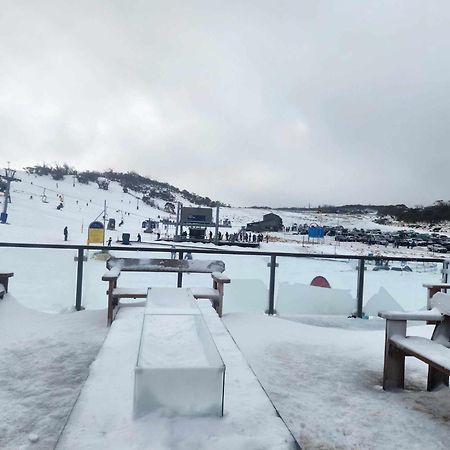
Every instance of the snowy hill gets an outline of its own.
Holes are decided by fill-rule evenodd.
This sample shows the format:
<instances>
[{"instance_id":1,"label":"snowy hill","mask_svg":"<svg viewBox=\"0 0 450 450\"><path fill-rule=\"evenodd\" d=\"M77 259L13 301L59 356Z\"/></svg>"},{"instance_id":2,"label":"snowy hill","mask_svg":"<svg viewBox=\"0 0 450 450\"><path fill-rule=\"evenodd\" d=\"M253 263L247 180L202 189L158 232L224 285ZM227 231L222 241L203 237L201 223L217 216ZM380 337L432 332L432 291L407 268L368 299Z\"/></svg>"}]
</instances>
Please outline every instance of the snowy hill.
<instances>
[{"instance_id":1,"label":"snowy hill","mask_svg":"<svg viewBox=\"0 0 450 450\"><path fill-rule=\"evenodd\" d=\"M154 207L142 202L142 193L130 190L126 194L123 188L118 182L110 181L108 190L99 189L96 183L82 184L71 176L66 176L61 180L56 181L50 175L41 176L20 171L15 175L22 180L11 185L11 202L8 207L8 227L0 227L0 241L46 243L63 241L62 229L67 225L69 229L69 242L79 244L86 243L88 224L97 219L102 220L105 201L107 209L106 219L114 218L117 224L123 220L123 226L115 232L107 233L115 240L120 233L127 232L135 235L142 230L142 222L150 218L154 220L163 219L175 220L175 215L164 211L166 201L158 198L153 198ZM269 210L222 207L220 213L221 220L226 218L232 221L232 230L237 231L249 222L260 220ZM339 218L309 213L277 212L287 226L297 223L323 222L324 219L338 222ZM196 206L179 193L175 197L175 202L180 202L185 206ZM371 219L364 217L359 220L361 226L370 226ZM161 229L162 234L172 235L175 229ZM61 202L64 208L57 209ZM346 218L341 218L341 223L345 222Z\"/></svg>"},{"instance_id":2,"label":"snowy hill","mask_svg":"<svg viewBox=\"0 0 450 450\"><path fill-rule=\"evenodd\" d=\"M161 222L158 231L163 238L173 236L175 232L175 225L163 225L162 220L175 221L176 215L164 211L167 201L161 198L151 198L151 205L142 201L143 193L128 189L124 192L123 182L109 181L108 190L100 189L95 181L87 184L78 182L75 176L67 175L60 180L55 180L49 175L38 175L20 171L15 175L22 180L11 184L11 202L8 206L8 224L0 227L0 242L59 243L64 243L63 229L67 226L69 231L68 244L86 244L89 224L96 220L103 220L103 209L106 201L106 221L112 217L116 222L116 231L106 231L105 241L111 237L113 242L121 239L122 233L130 233L131 240L135 240L138 233L142 233L142 223L149 219ZM372 246L370 249L365 244L354 242L335 243L334 237L326 237L322 243L312 245L303 236L291 233L270 233L270 244L261 244L261 250L292 251L306 253L366 254L369 252L395 256L431 256L426 247L413 249ZM338 214L309 211L296 212L275 210L287 228L295 224L313 224L371 229L376 228L386 231L400 230L400 227L393 225L381 225L374 222L375 213L359 214ZM272 211L258 208L223 207L220 210L220 221L227 219L231 221L232 228L227 230L232 233L237 232L248 223L261 220L263 215ZM184 191L170 192L175 199L173 203L179 202L184 206L199 206L186 199L183 195ZM154 243L156 238L156 234L142 234L142 243ZM123 226L118 226L123 220Z\"/></svg>"}]
</instances>

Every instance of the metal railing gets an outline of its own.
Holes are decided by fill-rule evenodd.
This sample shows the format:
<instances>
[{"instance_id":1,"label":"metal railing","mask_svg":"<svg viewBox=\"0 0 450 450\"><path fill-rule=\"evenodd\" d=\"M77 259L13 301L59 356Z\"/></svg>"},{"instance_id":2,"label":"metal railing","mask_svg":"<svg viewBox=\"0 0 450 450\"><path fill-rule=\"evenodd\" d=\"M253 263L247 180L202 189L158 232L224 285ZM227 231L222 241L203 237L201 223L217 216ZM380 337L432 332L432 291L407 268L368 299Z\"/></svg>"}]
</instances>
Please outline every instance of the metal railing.
<instances>
[{"instance_id":1,"label":"metal railing","mask_svg":"<svg viewBox=\"0 0 450 450\"><path fill-rule=\"evenodd\" d=\"M270 257L270 262L266 265L270 268L269 277L269 293L267 314L271 315L275 314L275 286L276 270L278 266L277 258L286 257L343 260L358 260L357 275L356 316L361 318L363 313L364 279L365 265L367 261L402 261L426 263L426 262L443 264L442 277L443 282L447 282L450 260L443 258L396 257L380 255L374 256L319 254L284 252L271 252L255 250L232 250L220 248L203 249L191 247L159 247L137 246L113 246L42 244L0 242L0 247L16 248L77 250L77 269L75 303L75 309L79 312L82 308L83 266L85 259L84 252L88 250L109 251L125 251L165 253L177 253L179 259L183 259L183 255L187 251L193 254L238 255L243 257L248 256L263 256ZM182 287L182 273L178 273L177 287Z\"/></svg>"}]
</instances>

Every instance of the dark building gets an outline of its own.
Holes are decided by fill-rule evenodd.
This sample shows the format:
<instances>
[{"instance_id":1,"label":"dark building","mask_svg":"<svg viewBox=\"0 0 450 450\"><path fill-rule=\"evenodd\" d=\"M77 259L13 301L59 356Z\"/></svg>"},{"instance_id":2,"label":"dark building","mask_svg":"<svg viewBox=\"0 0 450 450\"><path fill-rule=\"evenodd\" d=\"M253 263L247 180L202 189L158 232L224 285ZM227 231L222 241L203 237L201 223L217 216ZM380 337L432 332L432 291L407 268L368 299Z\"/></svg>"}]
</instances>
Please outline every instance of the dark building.
<instances>
[{"instance_id":1,"label":"dark building","mask_svg":"<svg viewBox=\"0 0 450 450\"><path fill-rule=\"evenodd\" d=\"M263 215L263 220L258 222L248 223L246 229L248 231L256 232L273 231L281 231L283 227L283 223L281 217L272 213Z\"/></svg>"}]
</instances>

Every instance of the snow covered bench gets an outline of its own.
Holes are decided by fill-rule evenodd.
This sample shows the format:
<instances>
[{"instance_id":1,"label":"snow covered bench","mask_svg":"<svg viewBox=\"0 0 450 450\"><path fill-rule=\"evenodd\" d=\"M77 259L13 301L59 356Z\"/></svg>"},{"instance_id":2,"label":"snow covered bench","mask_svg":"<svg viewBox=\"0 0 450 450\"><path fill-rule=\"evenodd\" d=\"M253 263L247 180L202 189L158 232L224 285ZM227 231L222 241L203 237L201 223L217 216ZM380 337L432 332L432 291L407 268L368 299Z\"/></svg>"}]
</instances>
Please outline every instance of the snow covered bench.
<instances>
[{"instance_id":1,"label":"snow covered bench","mask_svg":"<svg viewBox=\"0 0 450 450\"><path fill-rule=\"evenodd\" d=\"M178 415L201 416L206 415L223 416L223 406L225 366L213 340L195 299L190 289L176 288L149 288L140 341L138 358L135 369L134 404L134 416L139 417L160 408L165 413Z\"/></svg>"},{"instance_id":2,"label":"snow covered bench","mask_svg":"<svg viewBox=\"0 0 450 450\"><path fill-rule=\"evenodd\" d=\"M108 296L108 326L113 322L114 308L117 305L120 298L131 298L135 299L147 297L147 288L122 288L117 287L117 281L120 276L121 272L154 272L187 273L210 273L213 280L213 284L212 288L203 287L195 288L191 288L193 296L198 299L209 299L220 317L222 316L223 306L224 284L230 283L230 279L222 273L225 269L225 265L222 261L212 260L190 260L118 258L111 257L107 260L106 264L108 271L103 275L102 280L109 283L107 294Z\"/></svg>"},{"instance_id":3,"label":"snow covered bench","mask_svg":"<svg viewBox=\"0 0 450 450\"><path fill-rule=\"evenodd\" d=\"M431 310L431 300L435 294L441 292L446 292L448 288L449 289L450 289L450 285L449 283L445 283L441 282L443 283L426 283L422 285L427 289L427 308Z\"/></svg>"},{"instance_id":4,"label":"snow covered bench","mask_svg":"<svg viewBox=\"0 0 450 450\"><path fill-rule=\"evenodd\" d=\"M449 386L450 364L450 294L436 293L432 299L432 309L427 311L407 312L389 312L381 311L378 315L386 320L385 354L383 380L383 389L404 389L405 356L413 356L428 364L428 373L427 390L430 391L442 385ZM415 336L406 336L407 320L422 321L437 323L431 339Z\"/></svg>"},{"instance_id":5,"label":"snow covered bench","mask_svg":"<svg viewBox=\"0 0 450 450\"><path fill-rule=\"evenodd\" d=\"M8 288L9 280L10 277L14 276L14 273L10 272L6 272L8 273L0 273L0 298L1 300L4 296L4 294L8 292Z\"/></svg>"}]
</instances>

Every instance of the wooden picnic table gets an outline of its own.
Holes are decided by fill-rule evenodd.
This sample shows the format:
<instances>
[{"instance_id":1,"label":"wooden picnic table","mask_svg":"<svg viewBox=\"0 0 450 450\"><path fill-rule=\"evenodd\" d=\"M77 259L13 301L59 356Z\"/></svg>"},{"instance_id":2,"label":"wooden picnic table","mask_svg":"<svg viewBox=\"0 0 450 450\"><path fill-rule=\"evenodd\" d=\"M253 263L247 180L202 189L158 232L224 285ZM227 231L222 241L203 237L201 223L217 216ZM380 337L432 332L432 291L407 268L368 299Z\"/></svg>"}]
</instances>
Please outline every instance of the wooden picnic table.
<instances>
[{"instance_id":1,"label":"wooden picnic table","mask_svg":"<svg viewBox=\"0 0 450 450\"><path fill-rule=\"evenodd\" d=\"M143 258L120 258L112 257L107 260L106 265L108 271L103 275L102 280L109 282L109 287L107 292L108 298L108 326L113 322L113 311L120 298L147 298L147 289L141 289L133 287L129 288L117 288L117 281L121 272L148 272L171 273L178 273L178 280L177 287L182 288L182 273L210 273L213 280L213 284L212 288L203 287L195 288L191 288L194 297L198 299L209 299L220 317L222 316L224 289L224 284L230 283L230 279L221 273L225 270L225 262L218 260L191 260L169 259Z\"/></svg>"},{"instance_id":2,"label":"wooden picnic table","mask_svg":"<svg viewBox=\"0 0 450 450\"><path fill-rule=\"evenodd\" d=\"M437 293L443 291L444 293L448 289L450 289L450 283L444 283L440 282L442 283L426 283L422 285L427 289L427 309L431 309L431 300L433 296Z\"/></svg>"},{"instance_id":3,"label":"wooden picnic table","mask_svg":"<svg viewBox=\"0 0 450 450\"><path fill-rule=\"evenodd\" d=\"M8 288L9 280L10 277L14 276L14 272L1 272L0 275L0 299L4 298L4 294L8 292Z\"/></svg>"},{"instance_id":4,"label":"wooden picnic table","mask_svg":"<svg viewBox=\"0 0 450 450\"><path fill-rule=\"evenodd\" d=\"M382 311L378 312L379 317L386 319L385 348L383 379L383 390L398 389L404 389L405 361L405 356L413 356L428 364L428 377L427 390L433 390L442 385L449 386L450 362L450 349L448 344L450 336L450 317L439 309L445 303L449 302L448 294L441 293L440 303L434 299L432 303L433 309L425 311L402 312L392 311ZM431 339L418 336L407 336L407 320L414 321L425 321L436 325Z\"/></svg>"}]
</instances>

